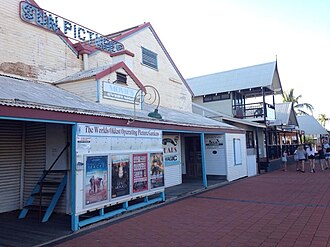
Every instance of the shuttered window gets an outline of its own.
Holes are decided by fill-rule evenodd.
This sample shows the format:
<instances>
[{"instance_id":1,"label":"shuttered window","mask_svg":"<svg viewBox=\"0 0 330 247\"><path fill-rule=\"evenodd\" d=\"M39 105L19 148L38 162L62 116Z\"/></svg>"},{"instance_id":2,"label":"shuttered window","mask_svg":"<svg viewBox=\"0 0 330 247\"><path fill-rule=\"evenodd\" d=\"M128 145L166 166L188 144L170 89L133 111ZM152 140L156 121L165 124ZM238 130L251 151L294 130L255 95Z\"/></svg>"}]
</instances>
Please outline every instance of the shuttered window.
<instances>
[{"instance_id":1,"label":"shuttered window","mask_svg":"<svg viewBox=\"0 0 330 247\"><path fill-rule=\"evenodd\" d=\"M142 48L142 64L143 64L155 69L159 69L158 68L157 54L143 47Z\"/></svg>"}]
</instances>

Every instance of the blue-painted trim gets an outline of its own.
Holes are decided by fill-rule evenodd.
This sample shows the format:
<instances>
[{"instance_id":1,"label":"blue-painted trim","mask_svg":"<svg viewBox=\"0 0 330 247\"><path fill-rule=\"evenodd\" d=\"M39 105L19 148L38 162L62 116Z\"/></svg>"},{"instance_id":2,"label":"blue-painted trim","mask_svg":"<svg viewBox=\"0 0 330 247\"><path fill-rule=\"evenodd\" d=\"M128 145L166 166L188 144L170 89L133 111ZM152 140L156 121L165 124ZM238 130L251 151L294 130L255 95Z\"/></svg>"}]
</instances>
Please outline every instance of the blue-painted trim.
<instances>
[{"instance_id":1,"label":"blue-painted trim","mask_svg":"<svg viewBox=\"0 0 330 247\"><path fill-rule=\"evenodd\" d=\"M67 174L65 174L62 179L60 184L55 194L52 199L50 204L47 209L42 220L43 223L48 221L49 218L53 212L54 209L67 183Z\"/></svg>"},{"instance_id":2,"label":"blue-painted trim","mask_svg":"<svg viewBox=\"0 0 330 247\"><path fill-rule=\"evenodd\" d=\"M79 225L79 227L81 227L103 220L110 218L114 216L122 214L122 213L138 209L155 203L164 201L164 192L162 192L160 196L156 198L149 200L147 195L145 199L144 197L144 202L138 203L134 205L128 206L128 202L123 202L123 207L120 209L114 210L114 211L99 215L100 216L95 216L88 219L83 220L78 223Z\"/></svg>"},{"instance_id":3,"label":"blue-painted trim","mask_svg":"<svg viewBox=\"0 0 330 247\"><path fill-rule=\"evenodd\" d=\"M100 102L100 97L101 91L100 93L101 86L99 78L97 81L97 89L96 98L96 102L100 103L98 102Z\"/></svg>"},{"instance_id":4,"label":"blue-painted trim","mask_svg":"<svg viewBox=\"0 0 330 247\"><path fill-rule=\"evenodd\" d=\"M72 125L71 141L71 187L71 227L72 231L77 231L79 228L79 216L75 216L76 212L75 207L76 209L76 192L75 194L76 188L76 138L77 124Z\"/></svg>"},{"instance_id":5,"label":"blue-painted trim","mask_svg":"<svg viewBox=\"0 0 330 247\"><path fill-rule=\"evenodd\" d=\"M201 133L200 136L201 148L201 152L202 168L203 184L203 185L206 189L208 185L207 184L206 168L205 157L205 140L204 136L205 137L204 133Z\"/></svg>"},{"instance_id":6,"label":"blue-painted trim","mask_svg":"<svg viewBox=\"0 0 330 247\"><path fill-rule=\"evenodd\" d=\"M49 120L41 119L23 118L11 117L0 116L0 119L8 120L23 121L37 122L50 123L64 124L68 124L73 125L77 123L73 122L65 121Z\"/></svg>"}]
</instances>

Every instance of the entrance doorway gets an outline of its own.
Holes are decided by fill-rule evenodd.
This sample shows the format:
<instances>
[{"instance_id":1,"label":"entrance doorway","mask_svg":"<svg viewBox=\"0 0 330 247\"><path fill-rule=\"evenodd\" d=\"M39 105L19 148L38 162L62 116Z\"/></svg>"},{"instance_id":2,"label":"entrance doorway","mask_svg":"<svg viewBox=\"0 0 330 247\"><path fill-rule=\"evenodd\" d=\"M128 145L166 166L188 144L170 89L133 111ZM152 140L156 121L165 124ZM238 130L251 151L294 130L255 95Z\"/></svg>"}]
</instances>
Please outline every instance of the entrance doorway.
<instances>
[{"instance_id":1,"label":"entrance doorway","mask_svg":"<svg viewBox=\"0 0 330 247\"><path fill-rule=\"evenodd\" d=\"M185 151L186 169L186 173L185 177L188 178L202 178L202 165L201 146L200 137L198 136L194 136L196 137L186 137L185 140Z\"/></svg>"}]
</instances>

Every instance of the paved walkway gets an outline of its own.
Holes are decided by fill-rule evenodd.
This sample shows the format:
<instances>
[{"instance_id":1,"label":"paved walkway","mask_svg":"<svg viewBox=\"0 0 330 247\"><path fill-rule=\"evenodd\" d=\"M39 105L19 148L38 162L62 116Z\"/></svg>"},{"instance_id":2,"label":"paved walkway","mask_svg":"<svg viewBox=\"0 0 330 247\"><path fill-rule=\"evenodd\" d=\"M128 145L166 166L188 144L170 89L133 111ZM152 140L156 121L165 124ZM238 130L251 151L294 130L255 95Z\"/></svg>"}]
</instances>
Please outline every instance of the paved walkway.
<instances>
[{"instance_id":1,"label":"paved walkway","mask_svg":"<svg viewBox=\"0 0 330 247\"><path fill-rule=\"evenodd\" d=\"M330 246L330 169L322 172L317 165L316 173L303 173L295 171L295 166L290 166L288 172L278 171L268 173L234 182L222 187L217 188L148 210L142 213L134 214L127 218L86 230L58 242L53 246L113 246L117 247L124 246L194 246L198 247L227 246Z\"/></svg>"}]
</instances>

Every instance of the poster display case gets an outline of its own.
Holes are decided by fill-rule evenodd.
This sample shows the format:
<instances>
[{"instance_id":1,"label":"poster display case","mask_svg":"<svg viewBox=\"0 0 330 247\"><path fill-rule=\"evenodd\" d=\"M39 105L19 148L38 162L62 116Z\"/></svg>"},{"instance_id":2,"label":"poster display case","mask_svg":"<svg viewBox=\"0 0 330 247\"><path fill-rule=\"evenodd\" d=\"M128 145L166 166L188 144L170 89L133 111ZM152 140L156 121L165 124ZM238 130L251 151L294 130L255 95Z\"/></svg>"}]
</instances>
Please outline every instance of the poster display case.
<instances>
[{"instance_id":1,"label":"poster display case","mask_svg":"<svg viewBox=\"0 0 330 247\"><path fill-rule=\"evenodd\" d=\"M162 142L162 131L150 129L120 127L104 125L78 124L77 129L76 144L77 148L76 157L76 216L84 213L120 203L127 202L140 197L151 195L157 192L164 192L164 164Z\"/></svg>"}]
</instances>

